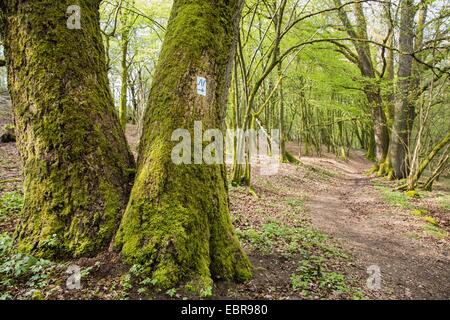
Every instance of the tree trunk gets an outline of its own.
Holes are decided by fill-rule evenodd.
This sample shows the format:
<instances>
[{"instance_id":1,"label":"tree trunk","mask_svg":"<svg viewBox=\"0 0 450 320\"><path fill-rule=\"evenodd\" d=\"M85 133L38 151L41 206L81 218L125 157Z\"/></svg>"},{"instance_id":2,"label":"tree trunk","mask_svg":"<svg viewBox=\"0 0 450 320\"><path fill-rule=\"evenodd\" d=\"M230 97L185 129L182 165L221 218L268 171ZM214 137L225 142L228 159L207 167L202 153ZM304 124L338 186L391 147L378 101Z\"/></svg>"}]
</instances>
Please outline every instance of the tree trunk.
<instances>
[{"instance_id":1,"label":"tree trunk","mask_svg":"<svg viewBox=\"0 0 450 320\"><path fill-rule=\"evenodd\" d=\"M128 54L130 38L132 19L129 12L126 8L121 8L121 43L120 41L121 49L121 91L120 98L119 115L120 123L123 129L125 129L128 120L127 107L128 80ZM131 5L135 4L132 1Z\"/></svg>"},{"instance_id":2,"label":"tree trunk","mask_svg":"<svg viewBox=\"0 0 450 320\"><path fill-rule=\"evenodd\" d=\"M435 145L431 151L427 156L427 157L422 160L417 170L413 176L408 177L408 179L407 184L399 187L399 189L403 189L406 188L409 190L414 190L415 187L421 176L430 163L433 159L439 152L441 150L450 142L450 132L449 132Z\"/></svg>"},{"instance_id":3,"label":"tree trunk","mask_svg":"<svg viewBox=\"0 0 450 320\"><path fill-rule=\"evenodd\" d=\"M375 155L378 165L384 162L388 153L389 143L389 135L387 125L387 121L385 113L383 109L383 105L378 86L377 88L370 87L372 88L365 88L365 92L371 108L373 125L375 148Z\"/></svg>"},{"instance_id":4,"label":"tree trunk","mask_svg":"<svg viewBox=\"0 0 450 320\"><path fill-rule=\"evenodd\" d=\"M68 29L67 24L69 2L54 0L20 1L9 0L1 2L5 26L5 46L7 54L9 87L13 105L19 150L23 163L25 201L19 225L16 232L19 251L44 256L78 256L94 254L108 245L119 223L128 195L134 161L130 153L114 109L107 78L104 50L99 25L99 1L80 1L82 29Z\"/></svg>"},{"instance_id":5,"label":"tree trunk","mask_svg":"<svg viewBox=\"0 0 450 320\"><path fill-rule=\"evenodd\" d=\"M399 47L401 52L407 54L400 54L399 58L398 79L398 96L395 104L394 115L390 144L390 155L392 167L396 178L401 179L405 178L408 174L407 154L409 142L408 121L410 117L410 101L409 97L411 85L412 65L412 56L406 53L413 53L413 42L414 36L413 32L414 22L414 10L412 0L406 0L402 3L401 12L400 32L399 41Z\"/></svg>"},{"instance_id":6,"label":"tree trunk","mask_svg":"<svg viewBox=\"0 0 450 320\"><path fill-rule=\"evenodd\" d=\"M139 153L137 178L131 194L130 201L115 241L127 261L144 265L158 287L169 288L182 281L187 283L186 287L197 292L211 288L212 278L243 281L251 278L251 266L234 233L229 214L229 205L226 174L226 167L222 164L174 164L171 158L172 149L176 143L171 141L172 132L180 127L192 133L195 121L201 121L204 129L224 129L225 110L231 76L232 65L242 4L240 0L223 1L211 0L174 0L166 36L155 74L144 121L144 128ZM197 75L207 79L207 96L196 94Z\"/></svg>"},{"instance_id":7,"label":"tree trunk","mask_svg":"<svg viewBox=\"0 0 450 320\"><path fill-rule=\"evenodd\" d=\"M444 172L448 165L449 160L450 156L449 154L445 154L440 160L440 161L430 176L424 184L423 186L424 190L431 191L432 191L432 187L435 180L436 182L443 171Z\"/></svg>"},{"instance_id":8,"label":"tree trunk","mask_svg":"<svg viewBox=\"0 0 450 320\"><path fill-rule=\"evenodd\" d=\"M120 98L119 117L121 126L125 129L127 122L127 102L128 80L128 67L127 58L128 54L129 34L129 30L125 30L122 32L121 47L122 52L121 63L121 91Z\"/></svg>"}]
</instances>

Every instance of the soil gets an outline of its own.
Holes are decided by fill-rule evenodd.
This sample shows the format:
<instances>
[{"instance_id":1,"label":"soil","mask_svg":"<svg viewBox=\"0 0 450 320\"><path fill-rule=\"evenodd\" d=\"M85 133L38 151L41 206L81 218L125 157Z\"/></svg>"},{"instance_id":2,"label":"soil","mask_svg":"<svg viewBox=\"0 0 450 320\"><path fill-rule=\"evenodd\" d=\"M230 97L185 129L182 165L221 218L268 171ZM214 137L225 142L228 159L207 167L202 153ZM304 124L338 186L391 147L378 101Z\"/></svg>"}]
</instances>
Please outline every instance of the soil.
<instances>
[{"instance_id":1,"label":"soil","mask_svg":"<svg viewBox=\"0 0 450 320\"><path fill-rule=\"evenodd\" d=\"M337 239L343 248L351 252L360 263L367 266L376 265L380 267L381 277L386 286L383 291L395 298L430 299L448 299L450 295L450 252L449 239L436 240L424 234L423 229L424 222L418 218L410 214L410 210L394 208L388 205L381 199L378 190L374 189L371 178L362 173L372 166L359 152L354 152L354 157L347 162L320 158L302 158L303 163L321 166L340 174L333 182L327 184L312 196L307 206L310 210L313 224L323 231ZM448 230L446 223L442 226Z\"/></svg>"}]
</instances>

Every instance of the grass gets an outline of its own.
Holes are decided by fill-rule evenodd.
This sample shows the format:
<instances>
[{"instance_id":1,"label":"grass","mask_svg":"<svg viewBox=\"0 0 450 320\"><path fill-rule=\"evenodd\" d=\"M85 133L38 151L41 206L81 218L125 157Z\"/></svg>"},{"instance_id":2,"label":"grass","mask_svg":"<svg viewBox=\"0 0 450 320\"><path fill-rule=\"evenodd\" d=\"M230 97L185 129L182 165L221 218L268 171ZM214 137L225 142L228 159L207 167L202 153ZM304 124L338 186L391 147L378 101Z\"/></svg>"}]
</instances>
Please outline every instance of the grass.
<instances>
[{"instance_id":1,"label":"grass","mask_svg":"<svg viewBox=\"0 0 450 320\"><path fill-rule=\"evenodd\" d=\"M272 222L263 225L259 230L252 228L241 230L237 229L237 232L240 239L250 244L253 248L255 250L263 254L269 254L275 251L286 255L290 255L294 253L299 252L300 248L319 248L326 252L330 253L331 252L339 256L343 256L344 254L334 247L326 243L328 237L324 234L310 227L293 227L277 222Z\"/></svg>"},{"instance_id":2,"label":"grass","mask_svg":"<svg viewBox=\"0 0 450 320\"><path fill-rule=\"evenodd\" d=\"M448 232L441 228L433 224L429 223L427 223L426 225L425 223L424 229L425 233L439 240L444 239L449 236Z\"/></svg>"},{"instance_id":3,"label":"grass","mask_svg":"<svg viewBox=\"0 0 450 320\"><path fill-rule=\"evenodd\" d=\"M423 217L422 216L426 215L427 211L428 210L420 209L414 209L410 211L413 216Z\"/></svg>"},{"instance_id":4,"label":"grass","mask_svg":"<svg viewBox=\"0 0 450 320\"><path fill-rule=\"evenodd\" d=\"M331 171L321 167L313 165L305 165L303 166L307 169L317 177L320 181L324 181L324 182L328 181L332 178L336 177L337 175L337 173Z\"/></svg>"},{"instance_id":5,"label":"grass","mask_svg":"<svg viewBox=\"0 0 450 320\"><path fill-rule=\"evenodd\" d=\"M289 198L286 200L286 204L291 207L294 208L298 208L303 209L305 204L305 199L303 198Z\"/></svg>"},{"instance_id":6,"label":"grass","mask_svg":"<svg viewBox=\"0 0 450 320\"><path fill-rule=\"evenodd\" d=\"M448 236L448 232L443 229L439 227L439 224L437 220L433 217L427 214L428 211L423 209L414 209L410 211L412 215L418 217L425 222L425 224L423 228L425 233L428 235L438 239L443 239L447 237ZM415 233L412 237L416 239L419 238Z\"/></svg>"},{"instance_id":7,"label":"grass","mask_svg":"<svg viewBox=\"0 0 450 320\"><path fill-rule=\"evenodd\" d=\"M422 216L422 220L423 220L428 223L434 226L438 226L438 222L437 221L434 217L430 216Z\"/></svg>"},{"instance_id":8,"label":"grass","mask_svg":"<svg viewBox=\"0 0 450 320\"><path fill-rule=\"evenodd\" d=\"M381 196L384 201L389 204L393 206L404 208L409 208L407 209L413 208L413 206L410 201L409 197L403 193L395 191L392 191L390 188L382 186L375 186L376 189L379 190Z\"/></svg>"},{"instance_id":9,"label":"grass","mask_svg":"<svg viewBox=\"0 0 450 320\"><path fill-rule=\"evenodd\" d=\"M441 196L436 200L439 207L444 210L450 211L450 195L444 195L442 196Z\"/></svg>"}]
</instances>

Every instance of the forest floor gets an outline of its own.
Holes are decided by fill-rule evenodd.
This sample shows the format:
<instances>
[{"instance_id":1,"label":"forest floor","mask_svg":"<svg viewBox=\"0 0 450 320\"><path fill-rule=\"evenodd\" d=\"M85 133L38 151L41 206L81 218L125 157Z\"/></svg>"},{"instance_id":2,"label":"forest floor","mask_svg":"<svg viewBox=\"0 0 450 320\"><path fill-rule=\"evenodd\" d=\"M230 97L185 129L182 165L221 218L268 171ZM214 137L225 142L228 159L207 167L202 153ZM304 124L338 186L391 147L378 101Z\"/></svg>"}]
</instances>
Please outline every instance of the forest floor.
<instances>
[{"instance_id":1,"label":"forest floor","mask_svg":"<svg viewBox=\"0 0 450 320\"><path fill-rule=\"evenodd\" d=\"M349 161L340 161L330 157L322 158L302 158L303 163L318 166L336 174L333 180L323 185L312 194L306 206L311 214L312 223L320 230L336 239L344 250L351 252L358 262L366 266L375 265L379 267L382 281L381 296L385 298L450 299L450 212L449 207L450 201L448 183L436 185L434 192L422 192L420 199L411 199L402 193L392 191L393 184L387 182L382 178L369 177L365 174L372 164L367 161L361 152L355 151Z\"/></svg>"},{"instance_id":2,"label":"forest floor","mask_svg":"<svg viewBox=\"0 0 450 320\"><path fill-rule=\"evenodd\" d=\"M433 192L420 192L420 198L411 199L402 193L392 191L392 183L382 178L370 177L364 173L371 165L360 151L355 150L348 161L338 160L333 155L325 154L321 157L301 157L302 165L282 164L278 174L273 176L262 176L255 170L252 182L257 198L242 187L230 187L231 215L237 233L254 266L254 278L245 284L217 282L208 295L214 299L224 298L245 299L450 299L450 200L449 183L445 180L438 183ZM190 297L176 287L160 293L152 288L149 279L140 273L140 267L123 265L117 253L108 251L95 257L62 262L52 262L11 253L11 241L23 201L20 162L14 143L0 144L0 299L172 299L180 299ZM70 264L81 267L81 289L67 289L66 282L69 276L66 272ZM380 288L368 288L367 283L369 266L378 266L382 282ZM127 133L132 150L136 150L136 131L132 128Z\"/></svg>"}]
</instances>

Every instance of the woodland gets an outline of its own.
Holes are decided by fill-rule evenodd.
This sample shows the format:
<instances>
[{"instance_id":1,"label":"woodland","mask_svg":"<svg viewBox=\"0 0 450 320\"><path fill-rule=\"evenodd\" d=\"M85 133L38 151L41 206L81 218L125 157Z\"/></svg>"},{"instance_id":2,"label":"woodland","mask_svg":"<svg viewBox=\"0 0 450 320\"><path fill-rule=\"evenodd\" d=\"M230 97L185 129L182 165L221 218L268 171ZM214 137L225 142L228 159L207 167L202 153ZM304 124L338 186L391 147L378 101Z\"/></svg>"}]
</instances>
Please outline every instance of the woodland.
<instances>
[{"instance_id":1,"label":"woodland","mask_svg":"<svg viewBox=\"0 0 450 320\"><path fill-rule=\"evenodd\" d=\"M0 0L0 300L125 299L330 299L334 300L389 299L450 299L450 3L440 0Z\"/></svg>"}]
</instances>

